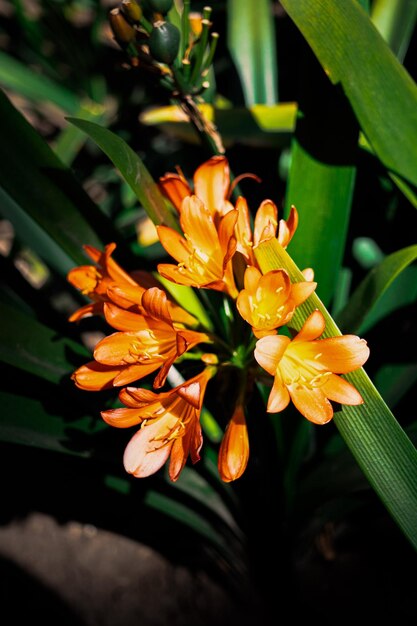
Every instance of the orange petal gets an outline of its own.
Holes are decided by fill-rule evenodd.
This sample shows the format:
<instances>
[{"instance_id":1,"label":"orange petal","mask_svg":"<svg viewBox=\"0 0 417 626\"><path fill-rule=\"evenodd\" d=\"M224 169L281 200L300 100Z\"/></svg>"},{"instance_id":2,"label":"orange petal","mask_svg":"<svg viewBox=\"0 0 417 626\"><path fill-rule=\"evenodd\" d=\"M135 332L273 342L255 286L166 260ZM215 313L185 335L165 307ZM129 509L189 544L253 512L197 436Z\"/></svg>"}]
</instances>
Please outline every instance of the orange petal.
<instances>
[{"instance_id":1,"label":"orange petal","mask_svg":"<svg viewBox=\"0 0 417 626\"><path fill-rule=\"evenodd\" d=\"M113 368L96 362L96 361L92 361L82 366L73 373L72 378L77 386L82 389L92 391L98 391L112 387L114 378L119 372L121 368Z\"/></svg>"},{"instance_id":2,"label":"orange petal","mask_svg":"<svg viewBox=\"0 0 417 626\"><path fill-rule=\"evenodd\" d=\"M70 270L67 275L68 282L81 292L86 293L92 293L95 289L100 278L100 276L96 268L91 265L85 265L83 266L79 266Z\"/></svg>"},{"instance_id":3,"label":"orange petal","mask_svg":"<svg viewBox=\"0 0 417 626\"><path fill-rule=\"evenodd\" d=\"M269 239L275 236L278 218L278 211L276 205L270 200L264 200L259 207L254 220L254 246L256 246L265 238L264 231L267 230Z\"/></svg>"},{"instance_id":4,"label":"orange petal","mask_svg":"<svg viewBox=\"0 0 417 626\"><path fill-rule=\"evenodd\" d=\"M235 229L237 241L237 250L242 253L247 261L252 261L253 254L252 251L252 236L249 210L245 197L239 196L236 202L236 208L238 212L238 216Z\"/></svg>"},{"instance_id":5,"label":"orange petal","mask_svg":"<svg viewBox=\"0 0 417 626\"><path fill-rule=\"evenodd\" d=\"M123 460L124 466L126 471L139 478L150 476L159 470L166 462L170 454L172 445L172 441L161 446L155 439L159 437L166 429L166 420L162 419L141 427L139 431L132 437L125 450Z\"/></svg>"},{"instance_id":6,"label":"orange petal","mask_svg":"<svg viewBox=\"0 0 417 626\"><path fill-rule=\"evenodd\" d=\"M245 270L244 281L244 288L253 294L255 292L258 286L259 281L262 276L262 274L258 268L254 266L250 266Z\"/></svg>"},{"instance_id":7,"label":"orange petal","mask_svg":"<svg viewBox=\"0 0 417 626\"><path fill-rule=\"evenodd\" d=\"M248 434L243 407L239 405L236 409L227 427L221 443L218 459L218 467L219 473L223 481L228 482L238 479L242 475L246 468L249 457L249 441Z\"/></svg>"},{"instance_id":8,"label":"orange petal","mask_svg":"<svg viewBox=\"0 0 417 626\"><path fill-rule=\"evenodd\" d=\"M194 178L194 192L200 198L213 217L217 213L224 214L224 207L230 184L230 173L227 159L223 156L214 156L204 163L195 171Z\"/></svg>"},{"instance_id":9,"label":"orange petal","mask_svg":"<svg viewBox=\"0 0 417 626\"><path fill-rule=\"evenodd\" d=\"M341 336L323 339L317 342L316 346L321 354L317 362L333 373L347 373L355 370L363 365L369 357L370 351L365 340L353 335L345 335Z\"/></svg>"},{"instance_id":10,"label":"orange petal","mask_svg":"<svg viewBox=\"0 0 417 626\"><path fill-rule=\"evenodd\" d=\"M68 319L69 322L73 322L78 321L83 318L89 316L103 314L103 302L95 302L86 305L76 310Z\"/></svg>"},{"instance_id":11,"label":"orange petal","mask_svg":"<svg viewBox=\"0 0 417 626\"><path fill-rule=\"evenodd\" d=\"M152 417L156 405L160 405L163 398L166 394L157 394L150 390L142 388L128 387L121 390L119 394L119 399L127 406L131 408L139 408L147 410L143 414L144 418Z\"/></svg>"},{"instance_id":12,"label":"orange petal","mask_svg":"<svg viewBox=\"0 0 417 626\"><path fill-rule=\"evenodd\" d=\"M361 395L354 386L347 381L336 374L332 374L326 378L326 382L321 387L326 396L331 400L341 404L352 405L359 405L363 403L363 399Z\"/></svg>"},{"instance_id":13,"label":"orange petal","mask_svg":"<svg viewBox=\"0 0 417 626\"><path fill-rule=\"evenodd\" d=\"M146 289L138 285L135 286L131 285L111 284L107 289L107 295L110 300L117 305L123 308L128 308L134 305L140 306L142 295Z\"/></svg>"},{"instance_id":14,"label":"orange petal","mask_svg":"<svg viewBox=\"0 0 417 626\"><path fill-rule=\"evenodd\" d=\"M277 372L274 379L273 386L270 393L268 400L267 408L267 412L273 413L277 413L285 409L289 403L290 399L290 395L288 391L286 386L282 382L279 370Z\"/></svg>"},{"instance_id":15,"label":"orange petal","mask_svg":"<svg viewBox=\"0 0 417 626\"><path fill-rule=\"evenodd\" d=\"M333 417L333 408L323 391L323 387L310 388L302 385L295 384L288 387L292 401L300 413L310 421L317 424L324 424L330 421Z\"/></svg>"},{"instance_id":16,"label":"orange petal","mask_svg":"<svg viewBox=\"0 0 417 626\"><path fill-rule=\"evenodd\" d=\"M158 320L164 321L168 325L172 326L172 321L169 313L167 296L164 291L156 287L151 288L146 290L142 297L142 305L147 314Z\"/></svg>"},{"instance_id":17,"label":"orange petal","mask_svg":"<svg viewBox=\"0 0 417 626\"><path fill-rule=\"evenodd\" d=\"M132 332L137 332L137 331L149 328L149 319L140 314L128 311L110 303L106 303L104 306L104 313L107 323L119 331Z\"/></svg>"},{"instance_id":18,"label":"orange petal","mask_svg":"<svg viewBox=\"0 0 417 626\"><path fill-rule=\"evenodd\" d=\"M207 252L208 256L218 247L219 237L212 217L209 212L201 201L197 196L193 195L184 199L182 206L180 222L183 231L189 238L192 242L193 247L198 248L199 250Z\"/></svg>"},{"instance_id":19,"label":"orange petal","mask_svg":"<svg viewBox=\"0 0 417 626\"><path fill-rule=\"evenodd\" d=\"M186 181L182 177L177 174L171 173L167 173L159 179L159 186L162 192L169 200L179 213L180 212L182 201L186 196L191 195L192 191Z\"/></svg>"},{"instance_id":20,"label":"orange petal","mask_svg":"<svg viewBox=\"0 0 417 626\"><path fill-rule=\"evenodd\" d=\"M125 428L133 426L139 424L143 421L140 410L136 410L131 408L120 408L100 412L104 421L110 425L119 428Z\"/></svg>"},{"instance_id":21,"label":"orange petal","mask_svg":"<svg viewBox=\"0 0 417 626\"><path fill-rule=\"evenodd\" d=\"M313 293L317 286L316 282L307 281L305 282L300 282L292 284L291 289L291 299L295 307L298 306L302 303Z\"/></svg>"},{"instance_id":22,"label":"orange petal","mask_svg":"<svg viewBox=\"0 0 417 626\"><path fill-rule=\"evenodd\" d=\"M297 228L298 224L298 213L295 207L291 205L290 214L287 220L280 220L278 228L278 242L285 248L287 247L291 240Z\"/></svg>"},{"instance_id":23,"label":"orange petal","mask_svg":"<svg viewBox=\"0 0 417 626\"><path fill-rule=\"evenodd\" d=\"M311 341L316 339L324 332L325 328L325 320L323 314L317 309L312 312L305 322L298 334L294 337L293 341L297 342L300 341Z\"/></svg>"},{"instance_id":24,"label":"orange petal","mask_svg":"<svg viewBox=\"0 0 417 626\"><path fill-rule=\"evenodd\" d=\"M189 244L178 232L171 228L163 225L158 225L157 229L160 242L168 254L178 262L184 263L188 262L191 251Z\"/></svg>"},{"instance_id":25,"label":"orange petal","mask_svg":"<svg viewBox=\"0 0 417 626\"><path fill-rule=\"evenodd\" d=\"M127 385L143 378L149 374L153 373L161 364L161 362L155 362L149 363L147 362L143 364L136 364L125 367L119 369L118 375L114 378L113 385L116 386L120 386Z\"/></svg>"},{"instance_id":26,"label":"orange petal","mask_svg":"<svg viewBox=\"0 0 417 626\"><path fill-rule=\"evenodd\" d=\"M269 335L262 338L257 341L254 353L255 358L259 365L269 373L274 376L275 376L279 363L283 355L291 340L287 337L282 335Z\"/></svg>"}]
</instances>

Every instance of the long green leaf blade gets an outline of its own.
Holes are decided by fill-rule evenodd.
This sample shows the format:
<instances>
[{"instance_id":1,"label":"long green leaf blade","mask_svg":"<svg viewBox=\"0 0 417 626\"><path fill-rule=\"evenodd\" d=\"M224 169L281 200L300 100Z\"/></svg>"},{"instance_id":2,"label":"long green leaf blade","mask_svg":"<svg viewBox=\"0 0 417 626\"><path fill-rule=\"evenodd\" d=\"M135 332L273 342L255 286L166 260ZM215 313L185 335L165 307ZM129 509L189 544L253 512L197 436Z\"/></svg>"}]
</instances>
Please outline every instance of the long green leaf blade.
<instances>
[{"instance_id":1,"label":"long green leaf blade","mask_svg":"<svg viewBox=\"0 0 417 626\"><path fill-rule=\"evenodd\" d=\"M71 172L55 155L46 143L12 105L4 94L0 92L0 131L2 139L0 143L0 185L3 201L0 212L13 223L18 233L29 247L33 247L38 254L63 275L74 264L85 262L82 246L87 243L99 247L105 242L114 240L115 232L104 216L87 195Z\"/></svg>"},{"instance_id":2,"label":"long green leaf blade","mask_svg":"<svg viewBox=\"0 0 417 626\"><path fill-rule=\"evenodd\" d=\"M334 294L339 275L344 252L353 196L356 169L355 165L357 149L358 127L347 100L328 80L310 50L306 47L302 65L303 85L300 92L299 113L291 154L291 161L286 192L286 207L288 212L291 205L296 205L300 218L299 225L291 245L292 256L300 268L313 267L320 297L327 306Z\"/></svg>"},{"instance_id":3,"label":"long green leaf blade","mask_svg":"<svg viewBox=\"0 0 417 626\"><path fill-rule=\"evenodd\" d=\"M411 543L417 550L417 451L382 398L363 368L345 376L360 391L365 403L359 406L343 406L341 410L335 413L334 422L367 478L393 518ZM285 268L288 272L293 283L303 281L303 275L288 253L273 239L259 245L255 251L256 257L263 273L272 269ZM336 336L341 334L339 329L317 295L313 294L297 309L291 323L296 329L300 329L308 315L316 308L321 309L326 321L325 337Z\"/></svg>"},{"instance_id":4,"label":"long green leaf blade","mask_svg":"<svg viewBox=\"0 0 417 626\"><path fill-rule=\"evenodd\" d=\"M110 159L134 192L136 196L143 206L151 220L156 224L164 224L173 228L178 228L175 218L168 210L166 202L146 167L139 157L125 141L113 132L94 123L85 120L70 118L70 122L85 132L103 151Z\"/></svg>"},{"instance_id":5,"label":"long green leaf blade","mask_svg":"<svg viewBox=\"0 0 417 626\"><path fill-rule=\"evenodd\" d=\"M228 0L227 10L228 20L228 46L238 72L244 94L245 102L247 106L255 104L275 104L278 100L278 87L275 32L272 10L272 4L270 0Z\"/></svg>"},{"instance_id":6,"label":"long green leaf blade","mask_svg":"<svg viewBox=\"0 0 417 626\"><path fill-rule=\"evenodd\" d=\"M350 102L361 127L379 158L386 168L403 177L417 186L417 144L415 140L417 124L417 86L383 39L364 10L353 0L338 2L331 0L282 0L282 4L313 50L331 81L335 84L340 83Z\"/></svg>"},{"instance_id":7,"label":"long green leaf blade","mask_svg":"<svg viewBox=\"0 0 417 626\"><path fill-rule=\"evenodd\" d=\"M367 316L392 283L402 271L417 259L417 245L413 245L397 251L384 258L382 262L376 267L372 269L350 297L348 304L337 316L337 322L342 331L357 332L366 320Z\"/></svg>"},{"instance_id":8,"label":"long green leaf blade","mask_svg":"<svg viewBox=\"0 0 417 626\"><path fill-rule=\"evenodd\" d=\"M58 337L55 331L13 307L0 303L0 360L10 366L18 368L50 382L58 384L64 377L69 375L74 368L68 358L70 353L76 356L88 358L89 354L86 349L76 342L68 338Z\"/></svg>"}]
</instances>

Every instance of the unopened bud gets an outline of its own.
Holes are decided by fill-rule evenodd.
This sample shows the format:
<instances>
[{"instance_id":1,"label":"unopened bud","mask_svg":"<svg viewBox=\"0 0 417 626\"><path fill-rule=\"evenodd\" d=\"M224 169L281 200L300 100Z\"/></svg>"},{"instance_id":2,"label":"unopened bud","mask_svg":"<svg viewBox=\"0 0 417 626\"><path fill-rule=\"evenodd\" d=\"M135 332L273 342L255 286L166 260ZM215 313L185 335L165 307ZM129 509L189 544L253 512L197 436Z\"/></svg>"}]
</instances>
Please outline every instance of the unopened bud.
<instances>
[{"instance_id":1,"label":"unopened bud","mask_svg":"<svg viewBox=\"0 0 417 626\"><path fill-rule=\"evenodd\" d=\"M132 23L139 23L142 17L143 13L142 8L133 0L122 0L122 9L124 13Z\"/></svg>"},{"instance_id":2,"label":"unopened bud","mask_svg":"<svg viewBox=\"0 0 417 626\"><path fill-rule=\"evenodd\" d=\"M134 41L136 37L136 32L134 28L129 24L122 14L118 8L110 10L109 17L109 22L115 38L119 44L128 44Z\"/></svg>"},{"instance_id":3,"label":"unopened bud","mask_svg":"<svg viewBox=\"0 0 417 626\"><path fill-rule=\"evenodd\" d=\"M165 21L159 21L154 24L154 27L150 35L148 43L151 54L156 61L168 64L171 64L175 59L178 53L180 42L180 31L172 23Z\"/></svg>"}]
</instances>

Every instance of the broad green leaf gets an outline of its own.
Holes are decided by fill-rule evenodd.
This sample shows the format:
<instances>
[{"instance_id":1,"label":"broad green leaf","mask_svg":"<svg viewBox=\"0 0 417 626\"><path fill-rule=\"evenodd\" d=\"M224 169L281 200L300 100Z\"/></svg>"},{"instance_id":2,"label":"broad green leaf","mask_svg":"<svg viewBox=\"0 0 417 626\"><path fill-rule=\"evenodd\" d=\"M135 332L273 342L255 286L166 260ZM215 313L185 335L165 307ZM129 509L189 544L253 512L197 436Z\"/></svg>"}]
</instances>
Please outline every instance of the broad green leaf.
<instances>
[{"instance_id":1,"label":"broad green leaf","mask_svg":"<svg viewBox=\"0 0 417 626\"><path fill-rule=\"evenodd\" d=\"M83 356L88 360L89 352L78 343L68 338L60 336L52 329L40 323L31 317L6 304L0 303L0 360L10 366L16 367L41 378L53 383L58 383L72 372L74 368L71 363L71 355L79 358Z\"/></svg>"},{"instance_id":2,"label":"broad green leaf","mask_svg":"<svg viewBox=\"0 0 417 626\"><path fill-rule=\"evenodd\" d=\"M275 104L278 100L278 85L275 26L272 11L272 2L268 0L227 0L227 41L229 50L236 67L240 80L246 105L261 104Z\"/></svg>"},{"instance_id":3,"label":"broad green leaf","mask_svg":"<svg viewBox=\"0 0 417 626\"><path fill-rule=\"evenodd\" d=\"M139 157L122 138L111 131L96 124L85 120L69 118L70 122L83 131L100 147L113 163L130 186L152 220L156 224L164 224L173 228L178 229L177 223L173 215L167 208L167 204L158 187L144 164Z\"/></svg>"},{"instance_id":4,"label":"broad green leaf","mask_svg":"<svg viewBox=\"0 0 417 626\"><path fill-rule=\"evenodd\" d=\"M313 267L318 285L318 295L327 306L335 292L336 283L339 277L343 258L353 196L356 170L355 166L358 136L358 127L347 100L328 80L314 57L306 46L300 69L304 79L300 92L299 113L291 153L291 159L285 198L287 213L291 205L295 205L299 214L299 224L291 245L291 254L300 268Z\"/></svg>"},{"instance_id":5,"label":"broad green leaf","mask_svg":"<svg viewBox=\"0 0 417 626\"><path fill-rule=\"evenodd\" d=\"M371 14L371 18L376 27L400 61L404 60L416 24L417 16L417 4L416 0L380 0L374 0L372 4Z\"/></svg>"},{"instance_id":6,"label":"broad green leaf","mask_svg":"<svg viewBox=\"0 0 417 626\"><path fill-rule=\"evenodd\" d=\"M78 263L85 263L86 258L81 247L86 243L102 248L102 240L106 242L114 240L115 234L108 221L87 195L71 172L54 154L47 144L11 104L4 94L0 93L0 130L2 139L0 143L0 186L3 200L0 210L1 214L12 222L21 237L29 247L36 248L36 252L59 272L64 275L68 269Z\"/></svg>"},{"instance_id":7,"label":"broad green leaf","mask_svg":"<svg viewBox=\"0 0 417 626\"><path fill-rule=\"evenodd\" d=\"M368 480L396 522L417 550L417 450L397 421L363 368L344 376L359 390L365 402L358 406L344 406L334 414L334 422ZM303 274L286 251L280 245L277 240L273 239L259 245L254 252L263 273L274 269L283 268L287 270L293 283L303 281ZM317 295L313 293L307 301L298 307L291 322L296 329L300 329L308 315L315 309L321 310L326 320L326 328L322 336L327 337L341 335L339 329Z\"/></svg>"},{"instance_id":8,"label":"broad green leaf","mask_svg":"<svg viewBox=\"0 0 417 626\"><path fill-rule=\"evenodd\" d=\"M353 0L338 2L331 0L282 0L282 4L313 50L332 83L340 84L349 100L360 125L377 156L387 169L417 185L417 143L415 139L417 124L417 86L383 39L364 10Z\"/></svg>"},{"instance_id":9,"label":"broad green leaf","mask_svg":"<svg viewBox=\"0 0 417 626\"><path fill-rule=\"evenodd\" d=\"M207 104L199 105L199 108L207 119L215 124L226 146L238 142L245 145L279 147L288 145L295 126L297 111L297 104L293 102L288 102L273 105L255 104L246 108L236 107L223 108ZM188 142L197 142L197 137L184 112L177 106L170 106L158 107L145 110L140 117L141 123L149 125L157 125L166 132Z\"/></svg>"},{"instance_id":10,"label":"broad green leaf","mask_svg":"<svg viewBox=\"0 0 417 626\"><path fill-rule=\"evenodd\" d=\"M348 303L342 311L337 315L337 322L342 331L353 332L364 332L368 316L370 312L393 282L403 270L417 259L417 245L413 245L395 252L384 258L380 264L372 269L350 297ZM405 288L409 295L410 288L415 295L416 289L412 289L412 284L408 282L408 290L406 283ZM393 301L394 308L400 304L401 300L398 299Z\"/></svg>"}]
</instances>

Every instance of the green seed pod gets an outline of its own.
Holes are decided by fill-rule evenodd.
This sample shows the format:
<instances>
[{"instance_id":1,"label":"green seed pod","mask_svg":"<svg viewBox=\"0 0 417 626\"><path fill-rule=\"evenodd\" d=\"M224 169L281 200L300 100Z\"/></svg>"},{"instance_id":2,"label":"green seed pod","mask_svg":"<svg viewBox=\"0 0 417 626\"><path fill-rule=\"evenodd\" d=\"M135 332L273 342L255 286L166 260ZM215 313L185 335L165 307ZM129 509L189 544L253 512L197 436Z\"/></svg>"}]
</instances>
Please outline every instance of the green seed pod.
<instances>
[{"instance_id":1,"label":"green seed pod","mask_svg":"<svg viewBox=\"0 0 417 626\"><path fill-rule=\"evenodd\" d=\"M159 21L154 23L154 27L150 35L148 43L151 54L156 61L168 64L172 64L178 53L180 41L180 31L172 23L164 21Z\"/></svg>"},{"instance_id":2,"label":"green seed pod","mask_svg":"<svg viewBox=\"0 0 417 626\"><path fill-rule=\"evenodd\" d=\"M160 13L166 15L173 5L173 0L147 0L146 4L149 9L156 13Z\"/></svg>"}]
</instances>

